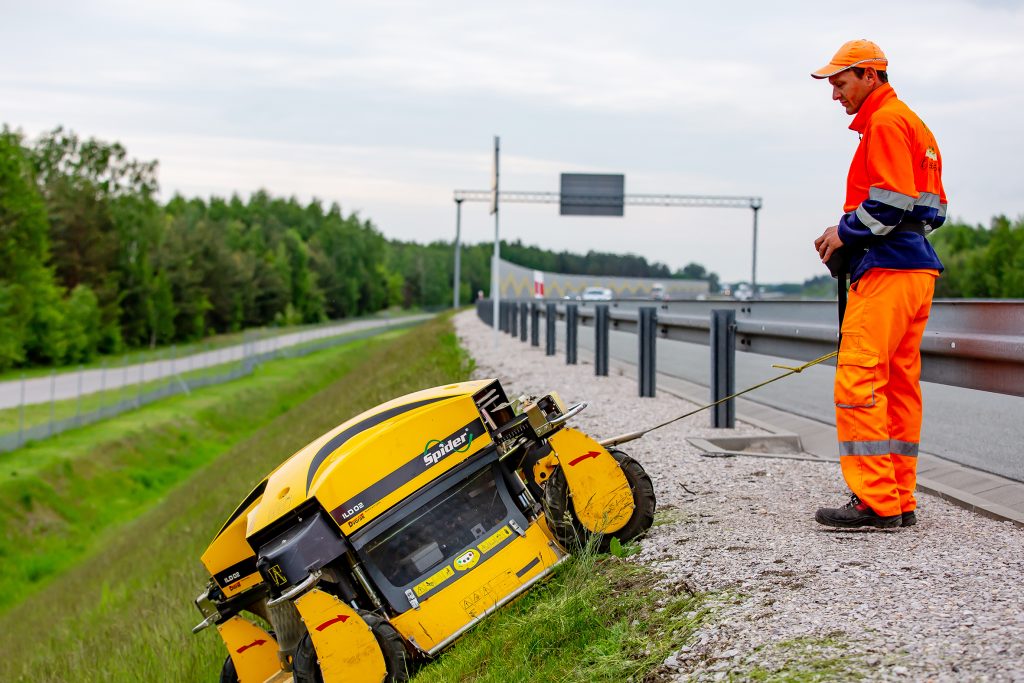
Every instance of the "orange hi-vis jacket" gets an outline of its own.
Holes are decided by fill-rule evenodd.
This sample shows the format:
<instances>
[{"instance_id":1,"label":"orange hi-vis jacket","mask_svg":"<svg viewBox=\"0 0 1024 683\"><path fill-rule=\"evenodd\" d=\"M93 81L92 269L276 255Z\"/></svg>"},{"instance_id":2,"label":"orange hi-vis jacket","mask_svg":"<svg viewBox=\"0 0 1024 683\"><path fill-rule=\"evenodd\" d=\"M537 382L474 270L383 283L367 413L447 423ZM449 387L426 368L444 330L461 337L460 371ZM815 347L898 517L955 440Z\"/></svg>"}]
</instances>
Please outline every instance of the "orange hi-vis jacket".
<instances>
[{"instance_id":1,"label":"orange hi-vis jacket","mask_svg":"<svg viewBox=\"0 0 1024 683\"><path fill-rule=\"evenodd\" d=\"M888 83L869 94L849 127L862 135L849 171L844 215L838 225L839 236L850 255L851 281L856 281L870 268L907 270L928 269L943 270L942 264L924 235L943 224L946 216L947 201L941 181L942 160L934 135L914 112L898 98Z\"/></svg>"}]
</instances>

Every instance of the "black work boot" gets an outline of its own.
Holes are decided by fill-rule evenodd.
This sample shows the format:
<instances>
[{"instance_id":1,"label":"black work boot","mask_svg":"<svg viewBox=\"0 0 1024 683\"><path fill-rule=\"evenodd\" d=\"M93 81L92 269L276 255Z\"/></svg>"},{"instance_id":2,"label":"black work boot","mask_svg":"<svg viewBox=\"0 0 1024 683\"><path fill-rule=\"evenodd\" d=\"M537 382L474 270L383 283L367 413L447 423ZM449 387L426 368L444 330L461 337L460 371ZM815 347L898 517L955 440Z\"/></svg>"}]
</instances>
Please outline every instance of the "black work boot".
<instances>
[{"instance_id":1,"label":"black work boot","mask_svg":"<svg viewBox=\"0 0 1024 683\"><path fill-rule=\"evenodd\" d=\"M903 512L901 516L902 526L906 527L910 526L914 526L917 522L916 514L914 510L907 512Z\"/></svg>"},{"instance_id":2,"label":"black work boot","mask_svg":"<svg viewBox=\"0 0 1024 683\"><path fill-rule=\"evenodd\" d=\"M845 506L838 508L820 508L816 513L815 518L818 523L828 526L842 528L855 528L868 526L879 528L890 528L902 526L902 515L884 516L879 516L864 503L854 494Z\"/></svg>"}]
</instances>

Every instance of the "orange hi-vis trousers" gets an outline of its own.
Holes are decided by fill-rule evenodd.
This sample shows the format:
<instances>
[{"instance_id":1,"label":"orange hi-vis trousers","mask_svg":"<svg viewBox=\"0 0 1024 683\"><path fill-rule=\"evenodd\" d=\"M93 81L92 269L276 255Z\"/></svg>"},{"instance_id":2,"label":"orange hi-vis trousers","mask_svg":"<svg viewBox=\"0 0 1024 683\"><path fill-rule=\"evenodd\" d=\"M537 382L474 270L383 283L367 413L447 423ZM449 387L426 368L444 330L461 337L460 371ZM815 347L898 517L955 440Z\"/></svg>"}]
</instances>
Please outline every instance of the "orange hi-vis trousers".
<instances>
[{"instance_id":1,"label":"orange hi-vis trousers","mask_svg":"<svg viewBox=\"0 0 1024 683\"><path fill-rule=\"evenodd\" d=\"M841 468L849 488L879 516L892 516L915 510L916 468L922 418L922 400L920 386L920 344L929 314L938 271L871 269L851 287L844 321L834 390Z\"/></svg>"}]
</instances>

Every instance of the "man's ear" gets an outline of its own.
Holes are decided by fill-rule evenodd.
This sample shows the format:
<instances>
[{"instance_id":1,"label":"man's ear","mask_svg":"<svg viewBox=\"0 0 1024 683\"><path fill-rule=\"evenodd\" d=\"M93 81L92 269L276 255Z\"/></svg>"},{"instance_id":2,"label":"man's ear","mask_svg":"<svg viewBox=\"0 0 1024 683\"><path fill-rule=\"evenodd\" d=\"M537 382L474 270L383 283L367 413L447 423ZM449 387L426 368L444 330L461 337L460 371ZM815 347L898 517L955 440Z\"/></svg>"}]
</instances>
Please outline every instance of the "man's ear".
<instances>
[{"instance_id":1,"label":"man's ear","mask_svg":"<svg viewBox=\"0 0 1024 683\"><path fill-rule=\"evenodd\" d=\"M878 81L878 78L876 69L872 67L866 67L864 71L864 79L870 84Z\"/></svg>"}]
</instances>

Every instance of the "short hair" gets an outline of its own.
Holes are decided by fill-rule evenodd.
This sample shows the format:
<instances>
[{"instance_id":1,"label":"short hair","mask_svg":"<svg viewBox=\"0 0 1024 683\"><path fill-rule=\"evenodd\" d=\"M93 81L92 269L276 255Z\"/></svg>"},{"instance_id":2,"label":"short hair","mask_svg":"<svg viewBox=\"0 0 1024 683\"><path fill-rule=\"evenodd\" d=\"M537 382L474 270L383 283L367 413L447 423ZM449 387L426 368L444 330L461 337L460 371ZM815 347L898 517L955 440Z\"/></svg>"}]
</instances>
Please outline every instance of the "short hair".
<instances>
[{"instance_id":1,"label":"short hair","mask_svg":"<svg viewBox=\"0 0 1024 683\"><path fill-rule=\"evenodd\" d=\"M886 70L875 70L881 83L888 83L888 76ZM865 67L851 67L851 69L855 74L859 78L863 78L865 71Z\"/></svg>"}]
</instances>

